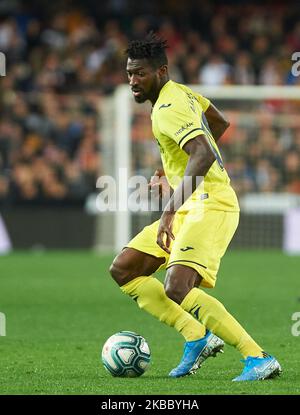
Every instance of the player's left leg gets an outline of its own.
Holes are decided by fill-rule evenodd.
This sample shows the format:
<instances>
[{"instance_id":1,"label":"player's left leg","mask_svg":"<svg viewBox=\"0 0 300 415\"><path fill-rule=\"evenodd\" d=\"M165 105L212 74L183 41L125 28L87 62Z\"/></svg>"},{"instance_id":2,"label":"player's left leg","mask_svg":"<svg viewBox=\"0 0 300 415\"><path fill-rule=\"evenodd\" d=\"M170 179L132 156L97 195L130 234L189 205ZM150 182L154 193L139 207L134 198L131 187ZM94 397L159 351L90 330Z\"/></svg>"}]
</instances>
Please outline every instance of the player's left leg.
<instances>
[{"instance_id":1,"label":"player's left leg","mask_svg":"<svg viewBox=\"0 0 300 415\"><path fill-rule=\"evenodd\" d=\"M211 332L206 325L205 327L207 327L205 335L197 341L191 342L186 342L184 349L184 353L179 365L170 372L168 376L175 377L181 377L194 372L201 367L202 363L209 357L215 357L219 351L223 353L224 341ZM172 299L179 304L181 303L181 299L196 285L198 286L201 280L201 278L197 272L192 268L180 265L175 265L168 269L165 281L165 291L168 297ZM191 352L197 356L192 370L187 370L187 363L186 354ZM198 318L199 307L196 307L193 314L188 310L199 322L201 320Z\"/></svg>"},{"instance_id":2,"label":"player's left leg","mask_svg":"<svg viewBox=\"0 0 300 415\"><path fill-rule=\"evenodd\" d=\"M231 314L225 308L217 299L207 294L202 290L195 287L189 290L194 280L196 286L199 279L199 275L194 269L181 265L175 265L169 268L165 284L166 294L205 325L209 331L206 336L202 339L202 347L199 354L198 363L199 367L208 356L215 355L211 350L218 351L220 343L217 341L220 338L240 351L244 357L245 367L241 376L234 379L234 381L253 380L261 380L277 376L281 371L280 365L275 358L265 353L262 349L252 338ZM170 372L170 376L177 377L182 370L182 363Z\"/></svg>"},{"instance_id":3,"label":"player's left leg","mask_svg":"<svg viewBox=\"0 0 300 415\"><path fill-rule=\"evenodd\" d=\"M262 358L263 354L262 348L256 343L231 314L227 311L222 303L199 288L195 287L189 288L195 279L195 285L197 285L196 281L199 277L198 273L194 269L184 265L173 265L168 270L165 285L166 294L172 299L179 304L187 311L200 321L211 331L221 338L228 344L233 346L240 351L244 358L248 356L258 356Z\"/></svg>"}]
</instances>

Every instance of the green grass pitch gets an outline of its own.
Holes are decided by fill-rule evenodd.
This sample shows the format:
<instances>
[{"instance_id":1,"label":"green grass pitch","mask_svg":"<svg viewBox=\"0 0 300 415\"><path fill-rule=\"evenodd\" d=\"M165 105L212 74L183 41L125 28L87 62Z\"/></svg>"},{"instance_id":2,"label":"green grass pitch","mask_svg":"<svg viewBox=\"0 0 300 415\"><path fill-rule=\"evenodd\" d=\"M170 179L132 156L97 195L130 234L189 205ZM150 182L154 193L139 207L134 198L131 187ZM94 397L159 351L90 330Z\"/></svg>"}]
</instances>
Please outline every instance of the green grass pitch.
<instances>
[{"instance_id":1,"label":"green grass pitch","mask_svg":"<svg viewBox=\"0 0 300 415\"><path fill-rule=\"evenodd\" d=\"M157 321L153 317L138 309L136 303L122 293L108 275L108 267L113 257L80 252L49 252L37 254L26 252L18 252L0 258L0 311L6 315L6 337L0 337L0 394L38 394L161 395L242 394L300 394L300 337L294 337L291 331L293 313L300 311L300 257L288 257L277 251L256 252L229 251L223 259L216 288L209 291L224 303L263 348L276 356L282 365L283 372L280 378L262 382L234 383L230 380L241 372L242 366L240 354L230 346L225 346L225 353L214 359L210 358L194 376L178 379L168 379L168 373L180 360L184 342L182 337L172 329ZM138 332L146 338L152 351L152 361L150 369L142 377L133 379L114 378L107 373L100 362L100 351L106 339L115 332L126 329Z\"/></svg>"}]
</instances>

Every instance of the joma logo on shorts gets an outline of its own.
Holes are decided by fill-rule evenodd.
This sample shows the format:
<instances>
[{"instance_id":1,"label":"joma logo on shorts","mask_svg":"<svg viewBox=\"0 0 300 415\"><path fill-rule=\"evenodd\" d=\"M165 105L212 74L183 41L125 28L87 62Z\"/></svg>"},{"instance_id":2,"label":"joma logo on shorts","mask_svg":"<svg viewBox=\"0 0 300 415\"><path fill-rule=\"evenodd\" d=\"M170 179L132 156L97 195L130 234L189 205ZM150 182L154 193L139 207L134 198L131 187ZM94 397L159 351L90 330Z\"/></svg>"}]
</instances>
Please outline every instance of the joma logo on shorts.
<instances>
[{"instance_id":1,"label":"joma logo on shorts","mask_svg":"<svg viewBox=\"0 0 300 415\"><path fill-rule=\"evenodd\" d=\"M192 247L188 246L184 248L180 248L180 250L184 252L190 250L195 249Z\"/></svg>"}]
</instances>

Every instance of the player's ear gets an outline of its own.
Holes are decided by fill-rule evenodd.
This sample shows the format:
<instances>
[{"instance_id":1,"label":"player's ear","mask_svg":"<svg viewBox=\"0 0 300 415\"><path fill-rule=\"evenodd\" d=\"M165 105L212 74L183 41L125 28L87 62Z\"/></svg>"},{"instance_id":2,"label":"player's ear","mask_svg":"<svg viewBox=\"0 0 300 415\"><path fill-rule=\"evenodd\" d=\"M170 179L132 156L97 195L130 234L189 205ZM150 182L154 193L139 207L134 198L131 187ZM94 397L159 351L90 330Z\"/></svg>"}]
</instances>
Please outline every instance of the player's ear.
<instances>
[{"instance_id":1,"label":"player's ear","mask_svg":"<svg viewBox=\"0 0 300 415\"><path fill-rule=\"evenodd\" d=\"M166 76L168 72L168 68L167 65L161 65L163 66L159 67L158 72L158 74L161 78L162 77Z\"/></svg>"}]
</instances>

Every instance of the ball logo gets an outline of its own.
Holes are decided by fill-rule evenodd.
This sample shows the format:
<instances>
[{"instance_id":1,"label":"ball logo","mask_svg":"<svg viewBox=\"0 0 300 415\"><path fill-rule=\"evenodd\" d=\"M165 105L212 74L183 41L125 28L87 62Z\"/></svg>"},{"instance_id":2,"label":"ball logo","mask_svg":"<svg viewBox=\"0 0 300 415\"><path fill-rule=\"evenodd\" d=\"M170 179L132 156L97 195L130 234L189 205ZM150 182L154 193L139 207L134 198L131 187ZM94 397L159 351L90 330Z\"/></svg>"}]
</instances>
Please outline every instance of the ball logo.
<instances>
[{"instance_id":1,"label":"ball logo","mask_svg":"<svg viewBox=\"0 0 300 415\"><path fill-rule=\"evenodd\" d=\"M0 312L0 336L6 336L6 317L4 313Z\"/></svg>"},{"instance_id":2,"label":"ball logo","mask_svg":"<svg viewBox=\"0 0 300 415\"><path fill-rule=\"evenodd\" d=\"M291 73L292 71L293 76L295 76L295 77L300 75L300 52L294 52L292 56L292 61L296 61L295 62L292 66Z\"/></svg>"},{"instance_id":3,"label":"ball logo","mask_svg":"<svg viewBox=\"0 0 300 415\"><path fill-rule=\"evenodd\" d=\"M6 58L4 53L2 52L0 52L0 76L5 76L6 74Z\"/></svg>"}]
</instances>

